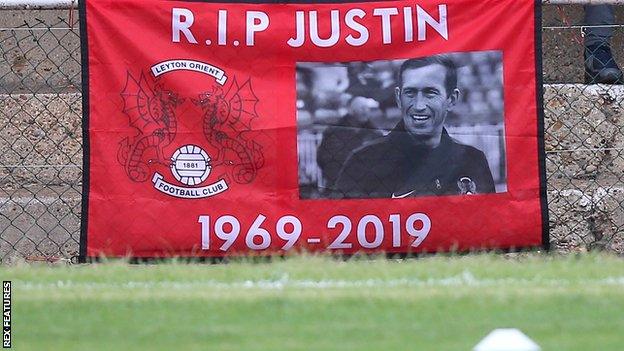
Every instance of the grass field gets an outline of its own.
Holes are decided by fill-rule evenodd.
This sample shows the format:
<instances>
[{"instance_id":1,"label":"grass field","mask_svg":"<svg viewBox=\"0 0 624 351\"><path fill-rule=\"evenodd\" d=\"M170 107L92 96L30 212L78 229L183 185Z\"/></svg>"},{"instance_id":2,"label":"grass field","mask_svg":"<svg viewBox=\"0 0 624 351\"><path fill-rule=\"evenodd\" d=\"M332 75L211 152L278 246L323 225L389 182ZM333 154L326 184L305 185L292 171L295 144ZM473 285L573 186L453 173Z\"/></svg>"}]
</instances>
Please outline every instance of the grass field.
<instances>
[{"instance_id":1,"label":"grass field","mask_svg":"<svg viewBox=\"0 0 624 351\"><path fill-rule=\"evenodd\" d=\"M500 327L518 327L546 350L624 350L624 259L610 256L588 255L565 257L534 255L513 258L497 255L473 255L457 257L434 257L408 260L362 259L340 261L325 257L296 257L259 263L245 262L212 265L192 264L133 265L112 263L77 266L54 266L25 265L0 268L1 279L13 281L13 347L17 350L125 350L138 349L161 350L469 350L492 329Z\"/></svg>"}]
</instances>

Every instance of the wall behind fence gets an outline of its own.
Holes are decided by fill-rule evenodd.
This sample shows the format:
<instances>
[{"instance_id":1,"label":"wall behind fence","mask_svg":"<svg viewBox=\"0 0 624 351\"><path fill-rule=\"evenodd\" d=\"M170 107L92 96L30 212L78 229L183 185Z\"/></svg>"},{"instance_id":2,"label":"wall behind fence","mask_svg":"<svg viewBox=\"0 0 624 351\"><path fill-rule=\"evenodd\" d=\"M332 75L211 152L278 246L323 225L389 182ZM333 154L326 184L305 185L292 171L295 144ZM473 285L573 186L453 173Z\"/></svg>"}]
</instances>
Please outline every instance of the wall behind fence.
<instances>
[{"instance_id":1,"label":"wall behind fence","mask_svg":"<svg viewBox=\"0 0 624 351\"><path fill-rule=\"evenodd\" d=\"M81 136L80 52L77 10L31 10L27 11L0 11L0 98L0 260L5 263L15 260L46 260L69 259L77 254L80 228L82 161ZM543 35L544 93L549 211L552 249L559 251L603 249L624 255L624 114L624 86L594 85L581 84L583 76L583 50L581 32L582 6L545 6ZM612 46L619 63L624 64L624 27L616 26ZM619 24L624 22L624 6L618 6L615 14Z\"/></svg>"}]
</instances>

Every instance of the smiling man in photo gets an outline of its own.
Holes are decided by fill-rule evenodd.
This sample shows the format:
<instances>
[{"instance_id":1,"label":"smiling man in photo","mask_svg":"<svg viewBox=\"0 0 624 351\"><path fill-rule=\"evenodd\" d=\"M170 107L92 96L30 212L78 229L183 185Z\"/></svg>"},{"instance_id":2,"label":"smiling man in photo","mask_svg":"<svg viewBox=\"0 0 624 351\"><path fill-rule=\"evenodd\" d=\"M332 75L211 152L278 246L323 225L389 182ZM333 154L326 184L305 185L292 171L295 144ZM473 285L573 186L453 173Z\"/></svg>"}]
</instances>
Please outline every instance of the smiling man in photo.
<instances>
[{"instance_id":1,"label":"smiling man in photo","mask_svg":"<svg viewBox=\"0 0 624 351\"><path fill-rule=\"evenodd\" d=\"M494 181L484 153L476 148L460 143L449 136L443 124L448 114L458 101L460 92L457 86L457 66L447 54L406 60L401 66L398 77L398 85L395 90L396 101L401 113L401 120L390 133L353 152L341 170L336 186L336 196L340 198L401 198L432 195L466 195L495 192Z\"/></svg>"}]
</instances>

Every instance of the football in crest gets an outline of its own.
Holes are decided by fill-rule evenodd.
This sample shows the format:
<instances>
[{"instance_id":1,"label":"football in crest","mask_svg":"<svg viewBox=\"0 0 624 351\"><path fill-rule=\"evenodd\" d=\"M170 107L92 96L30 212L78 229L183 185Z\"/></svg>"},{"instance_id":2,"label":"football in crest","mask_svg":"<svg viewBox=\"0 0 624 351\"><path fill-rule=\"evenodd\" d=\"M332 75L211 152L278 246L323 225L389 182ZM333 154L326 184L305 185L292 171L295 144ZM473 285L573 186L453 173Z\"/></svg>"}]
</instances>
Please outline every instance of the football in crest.
<instances>
[{"instance_id":1,"label":"football in crest","mask_svg":"<svg viewBox=\"0 0 624 351\"><path fill-rule=\"evenodd\" d=\"M181 147L175 151L171 158L171 172L178 181L186 185L194 186L199 184L206 180L211 171L210 158L204 150L195 145L189 144Z\"/></svg>"}]
</instances>

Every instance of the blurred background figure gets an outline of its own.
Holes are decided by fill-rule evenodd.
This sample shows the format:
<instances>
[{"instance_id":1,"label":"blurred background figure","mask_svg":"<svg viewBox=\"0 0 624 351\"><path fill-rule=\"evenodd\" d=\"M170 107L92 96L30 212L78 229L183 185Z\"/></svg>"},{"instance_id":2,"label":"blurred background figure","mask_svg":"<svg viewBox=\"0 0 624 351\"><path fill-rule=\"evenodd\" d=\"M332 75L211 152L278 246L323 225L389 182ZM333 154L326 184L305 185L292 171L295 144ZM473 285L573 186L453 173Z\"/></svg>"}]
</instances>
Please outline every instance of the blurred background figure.
<instances>
[{"instance_id":1,"label":"blurred background figure","mask_svg":"<svg viewBox=\"0 0 624 351\"><path fill-rule=\"evenodd\" d=\"M325 187L324 192L331 192L338 177L340 171L345 162L352 152L360 147L382 135L371 122L371 118L379 108L379 104L375 99L360 96L356 96L351 99L348 106L348 113L344 116L334 125L328 126L322 134L322 140L318 148L317 155L317 163L321 170L325 183Z\"/></svg>"},{"instance_id":2,"label":"blurred background figure","mask_svg":"<svg viewBox=\"0 0 624 351\"><path fill-rule=\"evenodd\" d=\"M305 110L309 112L314 110L313 102L313 98L310 87L312 86L312 72L310 69L303 67L296 67L296 78L297 100L296 104L298 110Z\"/></svg>"},{"instance_id":3,"label":"blurred background figure","mask_svg":"<svg viewBox=\"0 0 624 351\"><path fill-rule=\"evenodd\" d=\"M313 98L310 87L312 86L312 72L310 69L303 67L296 67L296 79L297 99L296 103L297 111L297 120L300 128L306 129L313 124L313 115L315 108Z\"/></svg>"},{"instance_id":4,"label":"blurred background figure","mask_svg":"<svg viewBox=\"0 0 624 351\"><path fill-rule=\"evenodd\" d=\"M585 31L584 42L585 48L584 52L585 68L585 84L624 84L624 80L622 72L615 61L612 54L610 44L613 30L610 26L614 24L614 10L612 5L585 5L585 24L589 26L602 26L600 27L587 27Z\"/></svg>"},{"instance_id":5,"label":"blurred background figure","mask_svg":"<svg viewBox=\"0 0 624 351\"><path fill-rule=\"evenodd\" d=\"M359 96L371 98L379 102L380 108L383 111L389 107L395 107L396 103L394 97L394 89L396 85L394 77L394 67L391 61L374 61L372 62L357 62L349 67L349 78L351 83L346 92L353 96Z\"/></svg>"},{"instance_id":6,"label":"blurred background figure","mask_svg":"<svg viewBox=\"0 0 624 351\"><path fill-rule=\"evenodd\" d=\"M346 113L345 105L349 97L345 92L349 85L347 67L328 64L316 64L312 70L311 83L311 93L314 99L314 108L315 106L314 116L315 122L319 122L326 121L328 124L334 122Z\"/></svg>"}]
</instances>

